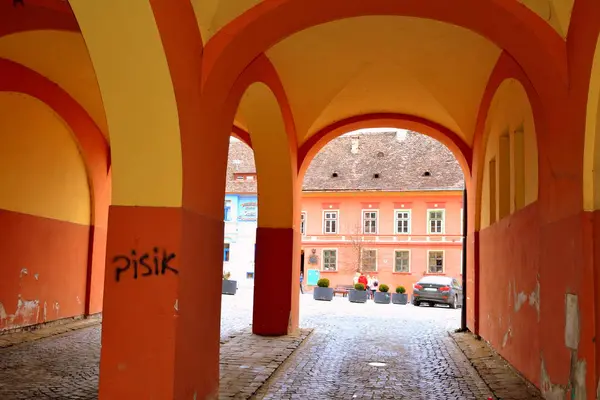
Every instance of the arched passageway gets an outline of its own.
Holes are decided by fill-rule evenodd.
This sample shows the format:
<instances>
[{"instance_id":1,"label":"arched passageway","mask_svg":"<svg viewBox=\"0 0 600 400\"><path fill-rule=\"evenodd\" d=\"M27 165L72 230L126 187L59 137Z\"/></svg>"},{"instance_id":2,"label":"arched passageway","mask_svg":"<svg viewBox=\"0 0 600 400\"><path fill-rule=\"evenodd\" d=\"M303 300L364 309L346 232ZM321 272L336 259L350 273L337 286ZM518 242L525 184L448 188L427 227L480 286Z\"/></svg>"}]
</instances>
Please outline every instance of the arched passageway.
<instances>
[{"instance_id":1,"label":"arched passageway","mask_svg":"<svg viewBox=\"0 0 600 400\"><path fill-rule=\"evenodd\" d=\"M349 1L283 0L279 2L170 1L152 0L148 2L28 0L1 4L0 56L38 73L71 98L68 110L79 108L77 124L84 120L105 138L104 155L110 138L110 156L92 163L83 140L69 150L80 149L79 165L67 165L67 152L55 166L79 183L77 199L89 191L88 219L74 218L78 206L68 207L60 220L94 225L92 265L104 259L103 244L94 244L107 228L106 274L103 305L104 317L100 397L114 399L134 397L209 398L217 391L218 371L219 282L222 268L223 201L228 139L232 129L255 148L262 210L257 245L257 288L274 283L258 274L285 266L285 276L278 283L285 299L279 305L258 296L256 334L284 334L298 328L297 286L292 279L298 273L300 212L298 201L303 162L338 125L360 121L361 116L399 117L435 130L450 148L461 152L469 189L468 213L469 329L487 340L541 390L592 399L598 383L596 325L589 316L597 314L594 192L595 70L600 8L594 1L458 1L451 6L435 0ZM26 107L34 107L56 131L52 145L67 137L88 137L48 100L27 92L28 100L8 101L10 128L23 133L34 121L16 119ZM99 201L108 192L96 177L105 178L110 166L113 182L108 224L99 224ZM45 216L50 207L6 197L2 207ZM96 293L103 273L92 266L87 293ZM2 176L30 182L12 163L2 171ZM152 337L122 336L122 331L153 331ZM493 282L503 305L495 306L488 286ZM88 310L100 311L98 296ZM66 197L52 202L64 210ZM85 307L74 306L72 314L85 313ZM6 292L15 294L13 278ZM4 76L23 76L14 69ZM45 174L58 170L41 166ZM5 92L24 92L7 86ZM281 248L281 258L270 251ZM33 74L22 82L34 82Z\"/></svg>"}]
</instances>

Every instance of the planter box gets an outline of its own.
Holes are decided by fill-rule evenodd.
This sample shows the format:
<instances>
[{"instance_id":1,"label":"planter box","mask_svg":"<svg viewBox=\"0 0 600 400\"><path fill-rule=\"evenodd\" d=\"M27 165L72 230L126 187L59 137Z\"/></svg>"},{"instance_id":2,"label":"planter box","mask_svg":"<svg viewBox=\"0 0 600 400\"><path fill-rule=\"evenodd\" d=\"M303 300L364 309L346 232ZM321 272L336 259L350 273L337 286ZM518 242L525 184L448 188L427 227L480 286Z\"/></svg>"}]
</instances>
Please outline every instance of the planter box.
<instances>
[{"instance_id":1,"label":"planter box","mask_svg":"<svg viewBox=\"0 0 600 400\"><path fill-rule=\"evenodd\" d=\"M391 298L391 297L390 293L386 292L375 292L374 295L374 299L375 303L380 304L390 304Z\"/></svg>"},{"instance_id":2,"label":"planter box","mask_svg":"<svg viewBox=\"0 0 600 400\"><path fill-rule=\"evenodd\" d=\"M367 301L367 291L349 290L348 294L348 298L350 302L357 303L366 303Z\"/></svg>"},{"instance_id":3,"label":"planter box","mask_svg":"<svg viewBox=\"0 0 600 400\"><path fill-rule=\"evenodd\" d=\"M332 301L334 294L334 290L333 288L325 287L318 287L318 286L314 288L313 292L313 296L314 300L328 301Z\"/></svg>"},{"instance_id":4,"label":"planter box","mask_svg":"<svg viewBox=\"0 0 600 400\"><path fill-rule=\"evenodd\" d=\"M237 290L237 281L233 280L222 280L222 294L233 295L235 295Z\"/></svg>"},{"instance_id":5,"label":"planter box","mask_svg":"<svg viewBox=\"0 0 600 400\"><path fill-rule=\"evenodd\" d=\"M405 293L401 294L396 293L392 294L392 300L393 304L397 304L406 305L408 302L408 295Z\"/></svg>"}]
</instances>

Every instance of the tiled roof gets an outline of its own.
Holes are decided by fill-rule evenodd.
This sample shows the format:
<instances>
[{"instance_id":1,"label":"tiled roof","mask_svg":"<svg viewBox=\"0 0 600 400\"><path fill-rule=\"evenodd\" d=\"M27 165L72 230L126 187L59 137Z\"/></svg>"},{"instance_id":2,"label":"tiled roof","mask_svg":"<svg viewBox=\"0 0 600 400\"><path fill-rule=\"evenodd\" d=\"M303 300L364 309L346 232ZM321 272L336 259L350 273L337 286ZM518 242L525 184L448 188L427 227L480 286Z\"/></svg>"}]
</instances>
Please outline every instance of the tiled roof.
<instances>
[{"instance_id":1,"label":"tiled roof","mask_svg":"<svg viewBox=\"0 0 600 400\"><path fill-rule=\"evenodd\" d=\"M306 173L303 186L303 191L404 191L427 190L461 190L464 185L462 170L451 152L437 141L419 133L399 131L401 132L360 133L338 137L326 145L313 160ZM233 179L234 172L254 172L254 161L251 149L241 142L231 142L230 147L230 157L228 171L227 192L256 192L256 182L238 182Z\"/></svg>"}]
</instances>

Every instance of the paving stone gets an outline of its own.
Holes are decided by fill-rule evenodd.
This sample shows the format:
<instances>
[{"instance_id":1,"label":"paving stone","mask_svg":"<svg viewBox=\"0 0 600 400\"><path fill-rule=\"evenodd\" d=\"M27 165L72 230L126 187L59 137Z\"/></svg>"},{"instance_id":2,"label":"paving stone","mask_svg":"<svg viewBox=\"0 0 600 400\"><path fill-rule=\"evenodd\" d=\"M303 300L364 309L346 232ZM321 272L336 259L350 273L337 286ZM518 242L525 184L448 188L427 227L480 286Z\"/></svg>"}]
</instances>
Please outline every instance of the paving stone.
<instances>
[{"instance_id":1,"label":"paving stone","mask_svg":"<svg viewBox=\"0 0 600 400\"><path fill-rule=\"evenodd\" d=\"M347 298L336 297L333 302L316 302L308 293L301 297L301 331L296 335L278 338L251 336L252 289L241 289L236 295L222 297L220 399L426 399L487 399L493 393L477 372L478 368L494 383L504 384L502 393L517 399L525 398L513 372L496 361L480 342L472 347L474 356L470 362L448 334L459 325L461 311L442 308L349 303ZM10 335L0 336L0 346L8 342L10 347L0 348L0 400L38 399L97 399L97 391L101 325L84 328L75 324L19 337ZM371 362L383 362L386 366L372 366ZM34 341L33 337L48 337Z\"/></svg>"}]
</instances>

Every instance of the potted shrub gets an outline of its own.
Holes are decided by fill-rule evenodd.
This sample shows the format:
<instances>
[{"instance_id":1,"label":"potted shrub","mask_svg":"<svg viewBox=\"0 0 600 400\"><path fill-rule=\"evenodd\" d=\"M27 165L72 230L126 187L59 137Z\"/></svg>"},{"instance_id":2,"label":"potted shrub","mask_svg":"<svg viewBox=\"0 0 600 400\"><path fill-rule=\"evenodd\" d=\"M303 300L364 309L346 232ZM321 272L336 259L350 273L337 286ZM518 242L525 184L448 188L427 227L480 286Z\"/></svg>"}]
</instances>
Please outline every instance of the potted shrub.
<instances>
[{"instance_id":1,"label":"potted shrub","mask_svg":"<svg viewBox=\"0 0 600 400\"><path fill-rule=\"evenodd\" d=\"M322 278L317 281L317 287L315 287L313 293L313 297L315 300L330 301L333 299L334 293L334 289L329 287L330 283L329 279Z\"/></svg>"},{"instance_id":2,"label":"potted shrub","mask_svg":"<svg viewBox=\"0 0 600 400\"><path fill-rule=\"evenodd\" d=\"M365 285L362 284L362 283L358 283L354 285L354 290L350 290L348 294L349 301L355 303L366 303L367 301L367 293L365 289Z\"/></svg>"},{"instance_id":3,"label":"potted shrub","mask_svg":"<svg viewBox=\"0 0 600 400\"><path fill-rule=\"evenodd\" d=\"M390 300L391 300L389 292L388 294L389 288L389 286L385 284L380 284L379 287L379 291L374 293L374 299L375 303L380 304L390 304Z\"/></svg>"},{"instance_id":4,"label":"potted shrub","mask_svg":"<svg viewBox=\"0 0 600 400\"><path fill-rule=\"evenodd\" d=\"M392 295L392 303L395 304L399 304L403 305L407 304L408 300L406 292L406 289L402 286L398 286L397 288L396 286L396 291L397 292Z\"/></svg>"},{"instance_id":5,"label":"potted shrub","mask_svg":"<svg viewBox=\"0 0 600 400\"><path fill-rule=\"evenodd\" d=\"M226 272L223 274L222 287L222 294L233 295L235 295L237 290L237 281L229 279L231 275L230 272Z\"/></svg>"}]
</instances>

